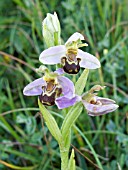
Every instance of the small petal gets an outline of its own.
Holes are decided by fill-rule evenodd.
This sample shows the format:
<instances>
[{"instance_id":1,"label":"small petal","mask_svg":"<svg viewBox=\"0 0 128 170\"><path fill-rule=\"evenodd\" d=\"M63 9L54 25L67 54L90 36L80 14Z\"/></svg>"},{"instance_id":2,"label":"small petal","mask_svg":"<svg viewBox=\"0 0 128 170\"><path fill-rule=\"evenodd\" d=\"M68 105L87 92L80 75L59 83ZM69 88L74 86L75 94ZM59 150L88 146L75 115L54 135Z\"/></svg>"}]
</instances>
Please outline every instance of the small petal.
<instances>
[{"instance_id":1,"label":"small petal","mask_svg":"<svg viewBox=\"0 0 128 170\"><path fill-rule=\"evenodd\" d=\"M99 91L104 89L106 86L94 85L89 91L90 93L94 93L95 91Z\"/></svg>"},{"instance_id":2,"label":"small petal","mask_svg":"<svg viewBox=\"0 0 128 170\"><path fill-rule=\"evenodd\" d=\"M53 71L59 75L61 75L65 73L63 69L64 68L60 68L55 71Z\"/></svg>"},{"instance_id":3,"label":"small petal","mask_svg":"<svg viewBox=\"0 0 128 170\"><path fill-rule=\"evenodd\" d=\"M103 105L97 105L91 104L83 100L82 102L87 110L89 115L92 116L97 116L102 115L115 111L119 106L115 104Z\"/></svg>"},{"instance_id":4,"label":"small petal","mask_svg":"<svg viewBox=\"0 0 128 170\"><path fill-rule=\"evenodd\" d=\"M80 101L81 99L81 97L80 96L76 96L70 99L65 97L66 96L62 96L58 98L57 98L55 102L58 108L61 109L66 108L75 104L75 103Z\"/></svg>"},{"instance_id":5,"label":"small petal","mask_svg":"<svg viewBox=\"0 0 128 170\"><path fill-rule=\"evenodd\" d=\"M42 86L45 86L46 84L46 82L42 79L44 78L40 78L38 79L37 79L34 81L30 83L24 88L23 93L24 95L29 96L33 96L40 95L42 92Z\"/></svg>"},{"instance_id":6,"label":"small petal","mask_svg":"<svg viewBox=\"0 0 128 170\"><path fill-rule=\"evenodd\" d=\"M107 108L110 110L106 110L102 112L96 113L92 112L88 112L88 115L93 116L98 116L102 115L115 111L119 106L115 104L113 104ZM107 106L107 105L106 104L106 106Z\"/></svg>"},{"instance_id":7,"label":"small petal","mask_svg":"<svg viewBox=\"0 0 128 170\"><path fill-rule=\"evenodd\" d=\"M101 66L99 60L97 58L90 54L86 52L81 51L83 50L78 49L78 53L77 58L80 58L81 59L80 63L80 67L91 69L95 69L100 67Z\"/></svg>"},{"instance_id":8,"label":"small petal","mask_svg":"<svg viewBox=\"0 0 128 170\"><path fill-rule=\"evenodd\" d=\"M115 101L111 99L100 97L95 96L96 100L96 101L100 101L103 105L114 104L115 104Z\"/></svg>"},{"instance_id":9,"label":"small petal","mask_svg":"<svg viewBox=\"0 0 128 170\"><path fill-rule=\"evenodd\" d=\"M66 50L65 46L64 45L61 45L57 46L51 47L45 50L40 54L39 58L40 62L42 62L44 64L56 64L61 63L61 57L65 56Z\"/></svg>"},{"instance_id":10,"label":"small petal","mask_svg":"<svg viewBox=\"0 0 128 170\"><path fill-rule=\"evenodd\" d=\"M75 42L79 40L84 40L84 36L81 34L77 32L75 33L69 37L69 38L65 44L65 45L69 43L74 41Z\"/></svg>"},{"instance_id":11,"label":"small petal","mask_svg":"<svg viewBox=\"0 0 128 170\"><path fill-rule=\"evenodd\" d=\"M75 90L73 82L69 79L63 76L58 76L58 80L59 82L62 87L62 94L68 98L71 98L75 96Z\"/></svg>"}]
</instances>

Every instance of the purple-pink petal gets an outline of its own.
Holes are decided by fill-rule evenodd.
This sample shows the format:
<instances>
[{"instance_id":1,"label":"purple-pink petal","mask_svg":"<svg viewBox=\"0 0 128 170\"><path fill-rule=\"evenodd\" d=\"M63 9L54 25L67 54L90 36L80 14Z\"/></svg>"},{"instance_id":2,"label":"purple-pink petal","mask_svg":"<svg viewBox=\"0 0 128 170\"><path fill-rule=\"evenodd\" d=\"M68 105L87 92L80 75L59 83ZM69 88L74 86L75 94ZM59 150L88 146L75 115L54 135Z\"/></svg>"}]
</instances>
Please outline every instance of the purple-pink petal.
<instances>
[{"instance_id":1,"label":"purple-pink petal","mask_svg":"<svg viewBox=\"0 0 128 170\"><path fill-rule=\"evenodd\" d=\"M30 83L24 88L23 93L24 95L29 96L33 96L40 95L42 92L42 86L45 86L46 84L46 82L42 79L44 78L40 78L38 79L37 79L34 81Z\"/></svg>"},{"instance_id":2,"label":"purple-pink petal","mask_svg":"<svg viewBox=\"0 0 128 170\"><path fill-rule=\"evenodd\" d=\"M78 49L78 53L77 58L80 58L81 59L80 63L80 67L90 69L96 69L100 67L101 66L99 60L97 58L90 54L86 52L81 51L83 50Z\"/></svg>"},{"instance_id":3,"label":"purple-pink petal","mask_svg":"<svg viewBox=\"0 0 128 170\"><path fill-rule=\"evenodd\" d=\"M114 104L115 104L115 101L111 99L101 97L95 96L97 102L100 101L103 105Z\"/></svg>"},{"instance_id":4,"label":"purple-pink petal","mask_svg":"<svg viewBox=\"0 0 128 170\"><path fill-rule=\"evenodd\" d=\"M69 38L65 44L66 44L78 41L79 40L84 40L84 36L81 34L77 32L73 34L69 37Z\"/></svg>"},{"instance_id":5,"label":"purple-pink petal","mask_svg":"<svg viewBox=\"0 0 128 170\"><path fill-rule=\"evenodd\" d=\"M64 68L60 68L55 71L53 71L59 75L61 75L65 73L63 69Z\"/></svg>"},{"instance_id":6,"label":"purple-pink petal","mask_svg":"<svg viewBox=\"0 0 128 170\"><path fill-rule=\"evenodd\" d=\"M88 114L91 116L97 116L102 115L115 111L118 107L119 106L115 104L101 105L97 105L91 104L83 100L82 101L82 102L87 110Z\"/></svg>"},{"instance_id":7,"label":"purple-pink petal","mask_svg":"<svg viewBox=\"0 0 128 170\"><path fill-rule=\"evenodd\" d=\"M71 98L75 96L75 90L73 82L69 79L63 76L58 76L58 80L59 82L62 87L62 94L68 98Z\"/></svg>"},{"instance_id":8,"label":"purple-pink petal","mask_svg":"<svg viewBox=\"0 0 128 170\"><path fill-rule=\"evenodd\" d=\"M61 63L61 59L64 55L65 57L66 49L64 45L61 45L57 46L51 47L45 50L40 54L39 58L40 62L42 62L44 64L52 64L50 65L55 64Z\"/></svg>"},{"instance_id":9,"label":"purple-pink petal","mask_svg":"<svg viewBox=\"0 0 128 170\"><path fill-rule=\"evenodd\" d=\"M66 108L73 105L77 102L81 100L81 97L80 96L76 96L70 99L68 98L65 97L67 96L62 96L58 98L57 98L55 102L58 108L61 109Z\"/></svg>"}]
</instances>

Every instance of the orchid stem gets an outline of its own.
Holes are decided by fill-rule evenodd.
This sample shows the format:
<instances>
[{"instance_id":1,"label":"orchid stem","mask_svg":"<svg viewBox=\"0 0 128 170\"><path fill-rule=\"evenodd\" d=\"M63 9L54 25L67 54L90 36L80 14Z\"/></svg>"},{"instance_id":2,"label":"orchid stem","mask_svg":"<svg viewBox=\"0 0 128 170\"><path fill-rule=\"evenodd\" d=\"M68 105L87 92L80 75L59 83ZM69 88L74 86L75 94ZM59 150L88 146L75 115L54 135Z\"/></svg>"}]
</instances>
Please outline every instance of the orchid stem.
<instances>
[{"instance_id":1,"label":"orchid stem","mask_svg":"<svg viewBox=\"0 0 128 170\"><path fill-rule=\"evenodd\" d=\"M60 148L61 162L61 170L67 170L68 169L69 159L69 151L71 143L71 129L69 129L67 136L67 138L63 138L62 136L61 143L59 146Z\"/></svg>"},{"instance_id":2,"label":"orchid stem","mask_svg":"<svg viewBox=\"0 0 128 170\"><path fill-rule=\"evenodd\" d=\"M68 164L68 159L69 149L64 148L66 147L61 147L60 145L60 149L61 163L61 170L67 170Z\"/></svg>"}]
</instances>

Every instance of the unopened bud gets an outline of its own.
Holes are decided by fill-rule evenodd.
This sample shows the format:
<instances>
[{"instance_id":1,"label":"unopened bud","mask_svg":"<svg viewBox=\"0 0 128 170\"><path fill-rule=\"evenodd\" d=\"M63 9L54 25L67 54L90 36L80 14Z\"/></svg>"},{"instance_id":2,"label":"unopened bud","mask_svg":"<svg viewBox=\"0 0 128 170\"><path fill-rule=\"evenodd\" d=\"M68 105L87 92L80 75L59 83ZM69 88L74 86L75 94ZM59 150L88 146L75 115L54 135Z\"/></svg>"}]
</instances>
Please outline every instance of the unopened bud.
<instances>
[{"instance_id":1,"label":"unopened bud","mask_svg":"<svg viewBox=\"0 0 128 170\"><path fill-rule=\"evenodd\" d=\"M46 18L43 20L42 25L43 33L42 31L44 39L46 43L47 47L55 46L56 45L60 45L60 31L61 33L60 28L60 24L56 13L54 11L54 15L49 13L48 13Z\"/></svg>"}]
</instances>

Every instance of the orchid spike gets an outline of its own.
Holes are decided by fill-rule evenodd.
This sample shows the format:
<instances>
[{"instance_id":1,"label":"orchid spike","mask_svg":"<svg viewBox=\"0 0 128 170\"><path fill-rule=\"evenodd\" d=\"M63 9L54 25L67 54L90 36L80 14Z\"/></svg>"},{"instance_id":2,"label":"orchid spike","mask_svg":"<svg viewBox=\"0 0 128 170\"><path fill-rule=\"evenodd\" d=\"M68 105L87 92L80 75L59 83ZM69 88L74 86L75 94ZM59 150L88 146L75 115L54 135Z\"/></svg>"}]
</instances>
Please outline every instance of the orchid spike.
<instances>
[{"instance_id":1,"label":"orchid spike","mask_svg":"<svg viewBox=\"0 0 128 170\"><path fill-rule=\"evenodd\" d=\"M43 64L47 64L51 65L61 63L63 66L64 71L70 74L76 74L79 72L80 68L80 67L90 69L96 69L100 67L100 63L98 59L92 55L79 49L79 47L86 46L88 45L86 44L84 44L80 41L84 40L84 39L83 35L77 32L76 32L69 38L65 44L66 45L60 45L52 47L49 48L45 50L40 54L39 59Z\"/></svg>"}]
</instances>

